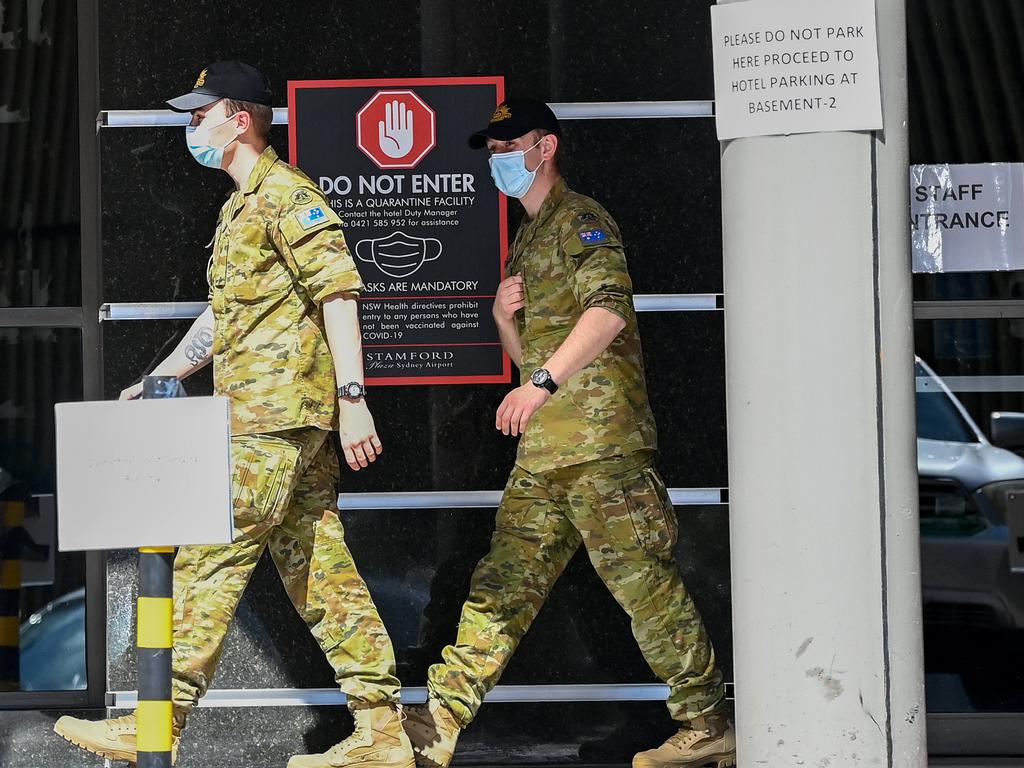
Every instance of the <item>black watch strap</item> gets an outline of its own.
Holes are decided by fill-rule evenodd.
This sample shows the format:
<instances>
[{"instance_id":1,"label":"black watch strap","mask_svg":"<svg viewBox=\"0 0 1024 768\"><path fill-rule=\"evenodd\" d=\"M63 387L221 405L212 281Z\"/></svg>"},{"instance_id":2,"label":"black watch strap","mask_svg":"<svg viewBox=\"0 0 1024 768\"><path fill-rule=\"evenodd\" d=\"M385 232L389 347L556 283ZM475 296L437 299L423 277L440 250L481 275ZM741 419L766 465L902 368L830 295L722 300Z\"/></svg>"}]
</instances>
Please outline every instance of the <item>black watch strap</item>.
<instances>
[{"instance_id":1,"label":"black watch strap","mask_svg":"<svg viewBox=\"0 0 1024 768\"><path fill-rule=\"evenodd\" d=\"M558 385L553 379L549 371L543 368L537 368L531 375L531 382L536 386L547 390L549 393L554 394L558 391Z\"/></svg>"}]
</instances>

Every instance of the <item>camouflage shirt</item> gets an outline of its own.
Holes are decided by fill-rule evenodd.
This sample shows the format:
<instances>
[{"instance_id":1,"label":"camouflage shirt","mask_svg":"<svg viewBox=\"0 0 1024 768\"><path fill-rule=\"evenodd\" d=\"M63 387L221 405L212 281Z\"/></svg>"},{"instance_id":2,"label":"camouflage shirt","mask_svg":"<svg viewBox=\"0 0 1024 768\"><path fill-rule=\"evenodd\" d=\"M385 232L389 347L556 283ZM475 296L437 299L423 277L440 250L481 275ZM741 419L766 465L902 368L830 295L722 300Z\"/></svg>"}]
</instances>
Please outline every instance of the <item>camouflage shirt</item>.
<instances>
[{"instance_id":1,"label":"camouflage shirt","mask_svg":"<svg viewBox=\"0 0 1024 768\"><path fill-rule=\"evenodd\" d=\"M324 298L339 292L358 294L363 286L342 234L340 221L319 189L305 174L281 161L270 146L261 155L244 188L233 192L220 211L208 272L215 327L213 351L215 392L232 398L232 434L267 432L310 426L328 429L337 428L337 404L333 359L326 339L321 304Z\"/></svg>"},{"instance_id":2,"label":"camouflage shirt","mask_svg":"<svg viewBox=\"0 0 1024 768\"><path fill-rule=\"evenodd\" d=\"M568 379L533 416L519 444L517 464L532 473L656 448L656 428L648 400L640 339L632 299L632 286L618 228L609 214L594 200L571 191L561 179L551 190L535 219L524 219L516 235L506 267L506 276L521 274L524 279L525 307L515 316L524 354L520 380L525 384L534 369L543 367L573 329L586 309L600 306L621 316L627 324L613 342L592 363Z\"/></svg>"}]
</instances>

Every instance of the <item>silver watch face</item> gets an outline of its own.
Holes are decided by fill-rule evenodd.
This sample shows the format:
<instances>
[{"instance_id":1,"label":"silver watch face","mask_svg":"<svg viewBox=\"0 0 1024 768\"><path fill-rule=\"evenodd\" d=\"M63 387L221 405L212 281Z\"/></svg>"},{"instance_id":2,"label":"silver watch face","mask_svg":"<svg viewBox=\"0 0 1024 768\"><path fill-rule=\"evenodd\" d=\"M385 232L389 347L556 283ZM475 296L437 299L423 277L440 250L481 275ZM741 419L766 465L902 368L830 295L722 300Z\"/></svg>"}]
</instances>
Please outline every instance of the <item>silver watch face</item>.
<instances>
[{"instance_id":1,"label":"silver watch face","mask_svg":"<svg viewBox=\"0 0 1024 768\"><path fill-rule=\"evenodd\" d=\"M536 369L531 375L531 380L534 384L539 386L542 385L550 379L550 373L544 369Z\"/></svg>"},{"instance_id":2,"label":"silver watch face","mask_svg":"<svg viewBox=\"0 0 1024 768\"><path fill-rule=\"evenodd\" d=\"M344 389L345 396L351 398L358 398L364 395L364 391L362 385L354 382L346 385Z\"/></svg>"}]
</instances>

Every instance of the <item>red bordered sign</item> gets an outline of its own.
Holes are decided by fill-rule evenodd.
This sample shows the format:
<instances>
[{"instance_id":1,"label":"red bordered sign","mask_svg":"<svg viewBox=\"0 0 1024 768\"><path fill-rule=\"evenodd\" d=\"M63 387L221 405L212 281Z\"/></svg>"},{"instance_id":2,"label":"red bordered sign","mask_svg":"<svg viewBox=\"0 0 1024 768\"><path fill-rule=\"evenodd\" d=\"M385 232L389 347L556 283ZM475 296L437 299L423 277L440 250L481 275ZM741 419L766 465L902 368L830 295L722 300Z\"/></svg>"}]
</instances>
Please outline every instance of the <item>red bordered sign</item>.
<instances>
[{"instance_id":1,"label":"red bordered sign","mask_svg":"<svg viewBox=\"0 0 1024 768\"><path fill-rule=\"evenodd\" d=\"M507 205L490 180L486 152L468 148L468 135L486 124L495 107L505 98L502 77L443 78L293 81L289 83L289 132L291 161L317 182L345 227L346 241L365 284L360 310L367 384L373 385L510 383L512 363L502 349L492 318L493 303L507 255Z\"/></svg>"}]
</instances>

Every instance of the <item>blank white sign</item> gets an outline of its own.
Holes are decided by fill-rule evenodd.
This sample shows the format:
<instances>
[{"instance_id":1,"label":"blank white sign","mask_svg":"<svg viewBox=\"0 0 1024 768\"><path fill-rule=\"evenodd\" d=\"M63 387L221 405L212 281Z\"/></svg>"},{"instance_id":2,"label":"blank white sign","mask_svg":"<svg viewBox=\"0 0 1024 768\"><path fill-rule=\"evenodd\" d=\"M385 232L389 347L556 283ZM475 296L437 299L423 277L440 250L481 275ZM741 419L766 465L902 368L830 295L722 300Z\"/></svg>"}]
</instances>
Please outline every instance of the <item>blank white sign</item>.
<instances>
[{"instance_id":1,"label":"blank white sign","mask_svg":"<svg viewBox=\"0 0 1024 768\"><path fill-rule=\"evenodd\" d=\"M233 532L232 524L229 399L222 396L105 402L64 403L56 405L58 534L60 551L231 543Z\"/></svg>"}]
</instances>

